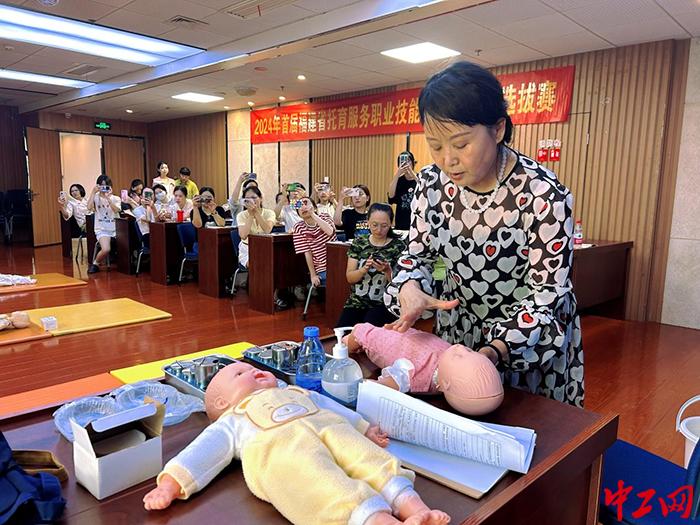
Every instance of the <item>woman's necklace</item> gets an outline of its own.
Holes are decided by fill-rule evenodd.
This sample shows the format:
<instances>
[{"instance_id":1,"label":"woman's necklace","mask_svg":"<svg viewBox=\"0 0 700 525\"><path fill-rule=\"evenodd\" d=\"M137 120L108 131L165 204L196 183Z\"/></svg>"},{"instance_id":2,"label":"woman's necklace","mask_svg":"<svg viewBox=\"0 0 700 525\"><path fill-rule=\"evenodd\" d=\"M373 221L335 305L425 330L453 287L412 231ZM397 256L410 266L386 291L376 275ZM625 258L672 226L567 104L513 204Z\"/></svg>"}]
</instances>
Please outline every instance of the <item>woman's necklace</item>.
<instances>
[{"instance_id":1,"label":"woman's necklace","mask_svg":"<svg viewBox=\"0 0 700 525\"><path fill-rule=\"evenodd\" d=\"M499 189L504 179L505 173L505 168L508 156L505 148L499 146L500 160L499 170L497 176L497 185L488 195L484 203L475 209L469 206L465 207L465 208L468 213L479 214L483 213L493 202ZM479 198L475 199L478 203Z\"/></svg>"}]
</instances>

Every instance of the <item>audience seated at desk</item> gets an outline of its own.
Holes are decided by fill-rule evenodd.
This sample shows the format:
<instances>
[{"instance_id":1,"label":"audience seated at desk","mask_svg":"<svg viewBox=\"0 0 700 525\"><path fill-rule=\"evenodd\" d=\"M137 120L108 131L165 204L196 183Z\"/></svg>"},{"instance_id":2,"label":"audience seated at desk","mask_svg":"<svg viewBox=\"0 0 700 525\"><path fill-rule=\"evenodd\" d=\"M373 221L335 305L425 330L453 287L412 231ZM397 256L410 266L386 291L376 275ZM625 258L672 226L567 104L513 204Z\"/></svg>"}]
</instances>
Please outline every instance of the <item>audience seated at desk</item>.
<instances>
[{"instance_id":1,"label":"audience seated at desk","mask_svg":"<svg viewBox=\"0 0 700 525\"><path fill-rule=\"evenodd\" d=\"M316 214L317 208L315 202L306 196L300 200L302 204L297 213L303 219L294 226L293 236L295 252L299 254L303 252L309 271L311 283L314 287L325 286L327 261L327 243L336 239L335 228L331 216L325 213Z\"/></svg>"},{"instance_id":2,"label":"audience seated at desk","mask_svg":"<svg viewBox=\"0 0 700 525\"><path fill-rule=\"evenodd\" d=\"M341 198L342 202L349 198L351 199L352 206L347 208L338 205L335 211L334 219L336 226L340 227L345 233L347 240L352 240L357 235L365 235L369 233L367 225L368 216L367 211L371 201L371 195L368 187L362 184L358 184L350 188L343 188L341 192Z\"/></svg>"},{"instance_id":3,"label":"audience seated at desk","mask_svg":"<svg viewBox=\"0 0 700 525\"><path fill-rule=\"evenodd\" d=\"M191 213L191 217L192 223L196 228L200 228L209 224L221 227L225 225L225 210L220 206L216 205L215 198L215 194L213 189L209 187L203 187L200 193L193 198L193 209Z\"/></svg>"},{"instance_id":4,"label":"audience seated at desk","mask_svg":"<svg viewBox=\"0 0 700 525\"><path fill-rule=\"evenodd\" d=\"M67 195L62 191L59 195L58 201L61 206L60 210L63 217L66 222L73 217L80 231L84 232L86 228L86 215L91 213L88 209L88 201L86 197L86 192L84 188L81 184L72 184Z\"/></svg>"},{"instance_id":5,"label":"audience seated at desk","mask_svg":"<svg viewBox=\"0 0 700 525\"><path fill-rule=\"evenodd\" d=\"M144 187L144 182L140 179L133 179L130 184L130 188L127 193L127 197L124 199L122 199L122 204L121 206L123 211L129 210L133 210L141 204L141 198L143 193Z\"/></svg>"},{"instance_id":6,"label":"audience seated at desk","mask_svg":"<svg viewBox=\"0 0 700 525\"><path fill-rule=\"evenodd\" d=\"M95 273L99 271L99 264L105 260L109 255L111 247L111 240L116 237L116 231L115 218L118 217L121 211L121 199L112 193L112 181L107 175L101 175L97 178L96 185L92 190L88 200L88 209L95 213L95 222L94 226L96 239L100 249L95 258L88 268L88 273Z\"/></svg>"},{"instance_id":7,"label":"audience seated at desk","mask_svg":"<svg viewBox=\"0 0 700 525\"><path fill-rule=\"evenodd\" d=\"M277 220L283 223L287 233L292 233L296 224L302 219L297 212L299 200L306 195L305 187L301 183L295 182L284 185L284 191L279 194L276 199L276 206L275 211Z\"/></svg>"},{"instance_id":8,"label":"audience seated at desk","mask_svg":"<svg viewBox=\"0 0 700 525\"><path fill-rule=\"evenodd\" d=\"M316 202L317 210L319 214L324 213L332 217L334 217L338 204L334 193L329 183L327 181L315 184L312 195L312 199Z\"/></svg>"},{"instance_id":9,"label":"audience seated at desk","mask_svg":"<svg viewBox=\"0 0 700 525\"><path fill-rule=\"evenodd\" d=\"M253 173L243 172L238 177L228 201L231 218L233 227L238 227L237 218L238 216L244 209L242 202L244 191L250 186L259 187L256 179L257 175Z\"/></svg>"},{"instance_id":10,"label":"audience seated at desk","mask_svg":"<svg viewBox=\"0 0 700 525\"><path fill-rule=\"evenodd\" d=\"M248 186L243 194L243 205L246 209L239 213L237 217L238 230L241 240L239 247L238 263L247 269L249 260L248 239L250 234L270 233L274 227L275 221L275 211L262 208L262 194L257 186Z\"/></svg>"},{"instance_id":11,"label":"audience seated at desk","mask_svg":"<svg viewBox=\"0 0 700 525\"><path fill-rule=\"evenodd\" d=\"M395 317L387 310L383 303L383 297L387 285L392 279L393 269L406 245L392 230L393 210L388 204L375 203L368 209L370 235L356 236L349 249L346 276L348 281L352 286L352 290L338 321L336 326L353 326L358 323L366 322L379 326L395 321Z\"/></svg>"},{"instance_id":12,"label":"audience seated at desk","mask_svg":"<svg viewBox=\"0 0 700 525\"><path fill-rule=\"evenodd\" d=\"M164 214L162 218L158 217L157 220L162 221L177 221L178 211L182 212L183 219L191 218L194 207L192 200L187 198L187 188L184 186L175 186L173 193L173 199L168 205L167 209L169 218L166 219Z\"/></svg>"}]
</instances>

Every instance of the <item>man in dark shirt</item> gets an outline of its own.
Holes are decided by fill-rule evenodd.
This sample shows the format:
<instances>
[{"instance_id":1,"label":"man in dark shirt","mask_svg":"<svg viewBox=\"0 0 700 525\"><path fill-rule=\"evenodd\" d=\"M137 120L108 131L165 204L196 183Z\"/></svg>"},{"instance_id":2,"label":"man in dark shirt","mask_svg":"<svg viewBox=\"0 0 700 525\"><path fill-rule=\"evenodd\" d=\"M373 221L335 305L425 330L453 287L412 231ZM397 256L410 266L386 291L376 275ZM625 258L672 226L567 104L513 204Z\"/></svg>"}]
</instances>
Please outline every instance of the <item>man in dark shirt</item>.
<instances>
[{"instance_id":1,"label":"man in dark shirt","mask_svg":"<svg viewBox=\"0 0 700 525\"><path fill-rule=\"evenodd\" d=\"M417 182L417 178L414 170L416 162L413 154L409 151L404 151L399 155L397 160L398 168L390 184L388 195L388 203L396 205L395 224L395 228L401 230L409 230L411 221L411 211L410 207Z\"/></svg>"}]
</instances>

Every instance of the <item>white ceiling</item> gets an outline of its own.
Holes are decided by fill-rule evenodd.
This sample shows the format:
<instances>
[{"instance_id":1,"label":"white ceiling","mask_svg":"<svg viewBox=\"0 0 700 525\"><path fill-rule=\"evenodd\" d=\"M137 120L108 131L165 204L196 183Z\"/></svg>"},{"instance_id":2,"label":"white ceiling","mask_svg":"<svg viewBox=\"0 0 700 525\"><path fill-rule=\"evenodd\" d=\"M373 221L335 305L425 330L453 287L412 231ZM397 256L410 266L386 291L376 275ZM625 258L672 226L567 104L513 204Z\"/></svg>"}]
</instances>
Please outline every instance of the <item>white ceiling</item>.
<instances>
[{"instance_id":1,"label":"white ceiling","mask_svg":"<svg viewBox=\"0 0 700 525\"><path fill-rule=\"evenodd\" d=\"M700 37L700 0L496 0L490 3L336 42L289 55L93 102L87 102L71 109L88 115L146 121L153 121L223 110L225 105L235 108L245 107L249 99L259 105L276 103L282 87L287 100L301 99L426 79L444 63L411 65L378 54L382 50L427 41L459 50L464 58L489 66L500 65L657 40ZM209 49L355 3L359 0L299 0L244 22L225 12L233 0L62 0L53 8L44 7L36 0L0 1L29 8L171 40ZM0 40L0 66L31 72L57 75L78 64L90 64L103 68L84 79L99 82L141 69L141 66L28 44ZM0 104L22 105L65 92L64 88L0 80ZM171 95L191 91L224 96L224 101L207 104L190 103L171 99ZM196 29L178 27L166 22L177 14L203 21ZM236 87L257 87L255 96L243 97L236 93ZM300 72L308 78L303 83L295 79Z\"/></svg>"}]
</instances>

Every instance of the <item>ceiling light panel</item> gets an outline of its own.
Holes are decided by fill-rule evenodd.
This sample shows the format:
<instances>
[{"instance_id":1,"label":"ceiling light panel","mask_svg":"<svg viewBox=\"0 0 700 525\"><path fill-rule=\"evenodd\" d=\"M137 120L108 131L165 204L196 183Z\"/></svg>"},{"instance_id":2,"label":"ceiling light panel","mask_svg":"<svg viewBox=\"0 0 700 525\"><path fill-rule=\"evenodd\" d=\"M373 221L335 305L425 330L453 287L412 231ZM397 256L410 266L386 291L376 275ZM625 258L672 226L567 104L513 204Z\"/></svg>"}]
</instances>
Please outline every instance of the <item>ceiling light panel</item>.
<instances>
[{"instance_id":1,"label":"ceiling light panel","mask_svg":"<svg viewBox=\"0 0 700 525\"><path fill-rule=\"evenodd\" d=\"M380 54L393 58L415 64L452 57L460 55L460 52L429 42L417 44L384 51Z\"/></svg>"},{"instance_id":2,"label":"ceiling light panel","mask_svg":"<svg viewBox=\"0 0 700 525\"><path fill-rule=\"evenodd\" d=\"M202 103L208 103L220 100L223 100L223 97L196 93L191 92L184 93L172 96L171 98L175 99L188 101Z\"/></svg>"},{"instance_id":3,"label":"ceiling light panel","mask_svg":"<svg viewBox=\"0 0 700 525\"><path fill-rule=\"evenodd\" d=\"M88 82L65 78L51 76L18 71L5 69L0 69L0 78L21 81L76 88L83 88L95 85L91 82Z\"/></svg>"},{"instance_id":4,"label":"ceiling light panel","mask_svg":"<svg viewBox=\"0 0 700 525\"><path fill-rule=\"evenodd\" d=\"M0 6L0 37L45 46L54 47L87 54L151 66L155 66L202 52L202 49L87 23L6 6Z\"/></svg>"}]
</instances>

